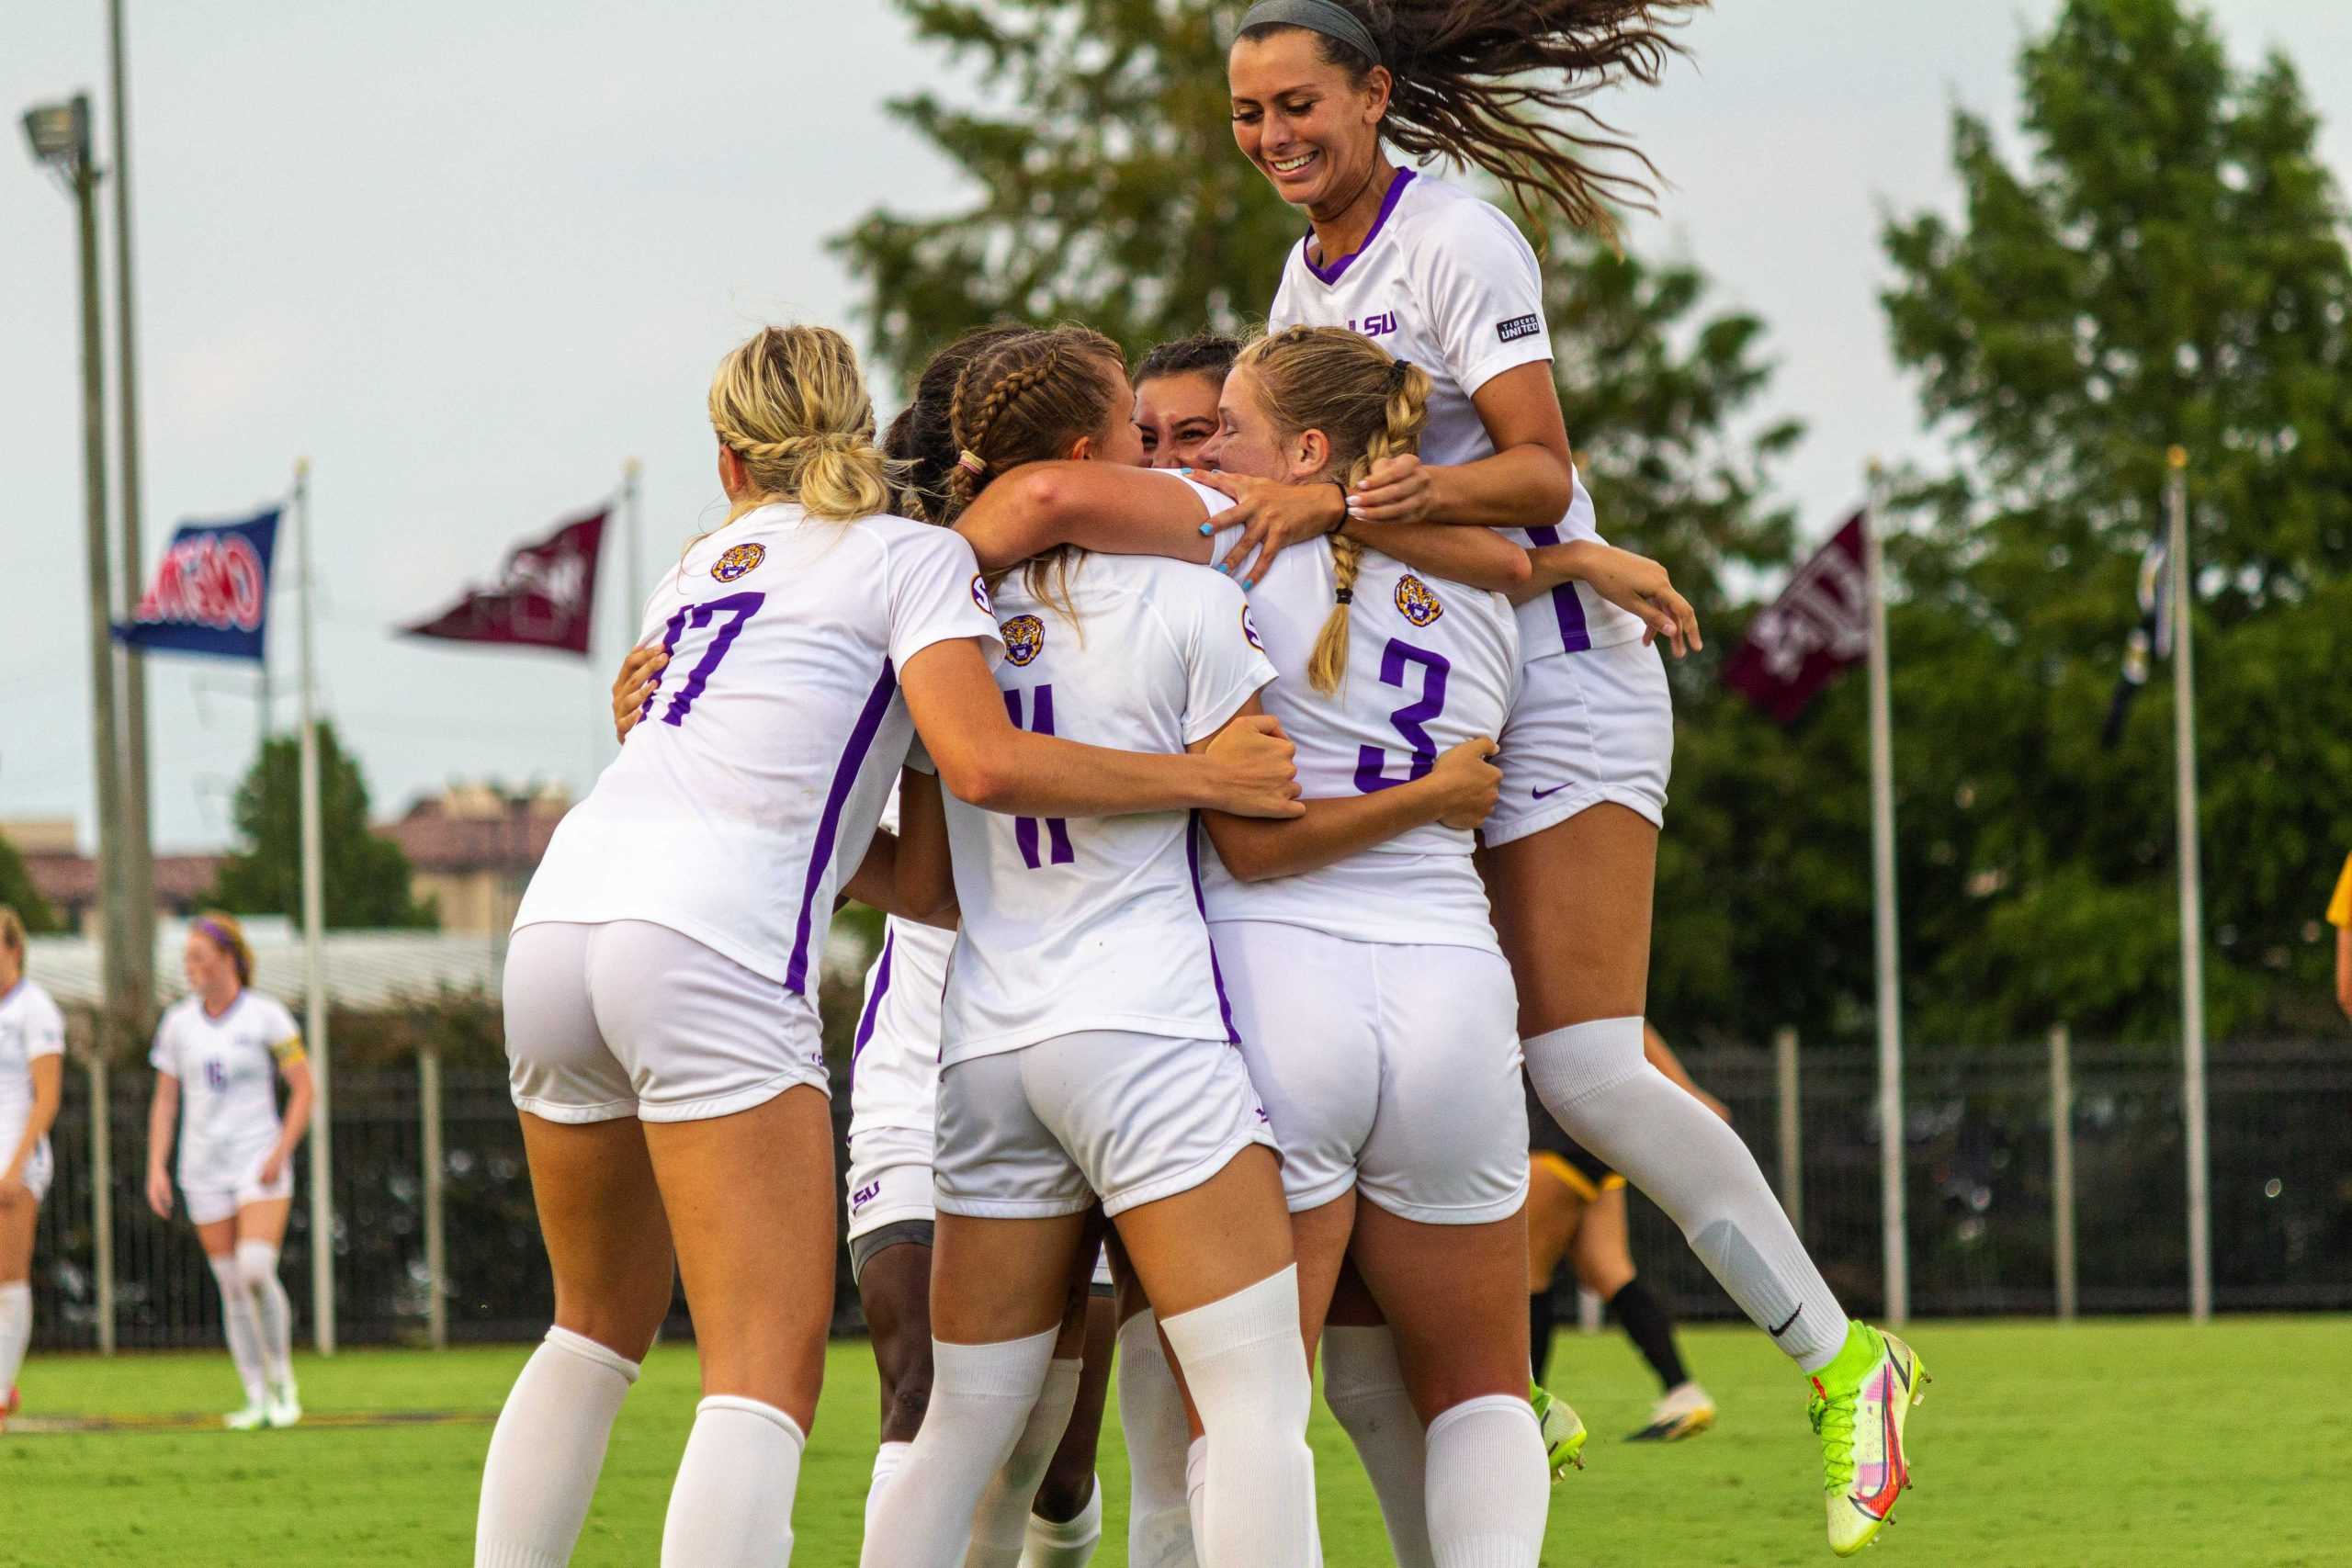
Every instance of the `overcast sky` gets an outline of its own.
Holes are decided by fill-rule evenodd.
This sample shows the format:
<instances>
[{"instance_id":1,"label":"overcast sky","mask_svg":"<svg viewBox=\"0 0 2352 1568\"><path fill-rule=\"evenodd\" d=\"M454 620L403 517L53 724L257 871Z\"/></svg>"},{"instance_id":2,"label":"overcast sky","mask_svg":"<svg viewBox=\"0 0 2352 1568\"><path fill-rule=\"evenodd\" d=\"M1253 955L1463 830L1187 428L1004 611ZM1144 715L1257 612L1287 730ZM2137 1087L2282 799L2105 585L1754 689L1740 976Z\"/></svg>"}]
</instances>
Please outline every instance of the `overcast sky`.
<instances>
[{"instance_id":1,"label":"overcast sky","mask_svg":"<svg viewBox=\"0 0 2352 1568\"><path fill-rule=\"evenodd\" d=\"M884 118L880 100L931 69L887 4L419 0L394 6L345 0L131 0L131 77L149 569L175 520L229 514L282 495L297 456L311 457L322 570L321 679L325 706L360 754L381 813L456 778L556 779L582 791L605 756L603 688L621 632L617 580L595 663L393 639L387 629L492 570L509 544L599 500L632 455L646 462L645 578L720 508L701 401L716 358L763 321L846 321L854 287L820 243L878 200L922 211L956 199L950 173ZM1956 102L2011 123L2015 49L2056 1L1724 0L1688 34L1698 60L1613 110L1673 179L1660 219L1635 227L1634 248L1690 257L1770 325L1780 411L1803 416L1812 434L1785 476L1790 494L1823 526L1853 500L1868 456L1935 455L1884 346L1876 232L1884 209L1951 205L1947 115ZM73 235L69 203L27 161L12 122L23 106L105 82L103 0L42 0L0 15L0 107L12 124L0 152L0 818L92 813ZM162 657L149 660L156 836L162 848L217 846L229 837L228 795L254 743L254 683L243 666ZM2352 6L2342 0L2221 0L2213 7L2241 61L2283 46L2303 71L2335 167L2352 171ZM273 636L281 724L291 723L295 630L285 601Z\"/></svg>"}]
</instances>

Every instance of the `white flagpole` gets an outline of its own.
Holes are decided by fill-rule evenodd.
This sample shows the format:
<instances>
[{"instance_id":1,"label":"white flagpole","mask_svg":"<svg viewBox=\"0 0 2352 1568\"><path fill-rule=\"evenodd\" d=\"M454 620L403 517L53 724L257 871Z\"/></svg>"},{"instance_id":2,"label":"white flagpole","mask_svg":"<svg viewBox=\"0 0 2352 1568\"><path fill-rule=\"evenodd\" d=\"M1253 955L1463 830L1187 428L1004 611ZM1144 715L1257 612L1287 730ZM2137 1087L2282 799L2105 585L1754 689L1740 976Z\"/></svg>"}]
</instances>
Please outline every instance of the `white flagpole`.
<instances>
[{"instance_id":1,"label":"white flagpole","mask_svg":"<svg viewBox=\"0 0 2352 1568\"><path fill-rule=\"evenodd\" d=\"M2184 1074L2182 1111L2185 1126L2191 1320L2208 1322L2212 1311L2200 878L2191 624L2191 600L2186 447L2169 448L2166 494L2174 632L2177 800L2179 863L2178 882Z\"/></svg>"},{"instance_id":2,"label":"white flagpole","mask_svg":"<svg viewBox=\"0 0 2352 1568\"><path fill-rule=\"evenodd\" d=\"M322 953L323 903L321 791L315 688L314 546L310 525L308 458L297 462L293 513L301 562L299 606L300 654L300 764L302 911L307 976L306 1045L314 1088L311 1124L311 1245L315 1344L321 1355L333 1355L336 1348L332 1182L333 1168L327 995Z\"/></svg>"},{"instance_id":3,"label":"white flagpole","mask_svg":"<svg viewBox=\"0 0 2352 1568\"><path fill-rule=\"evenodd\" d=\"M626 592L624 649L633 643L638 630L637 619L642 611L644 600L640 579L641 540L641 460L632 457L625 461L623 521L624 581Z\"/></svg>"},{"instance_id":4,"label":"white flagpole","mask_svg":"<svg viewBox=\"0 0 2352 1568\"><path fill-rule=\"evenodd\" d=\"M1870 623L1869 670L1870 751L1879 1084L1878 1117L1881 1146L1882 1235L1886 1319L1897 1326L1908 1321L1908 1286L1897 898L1888 648L1881 535L1883 470L1875 461L1870 467L1868 505L1864 533Z\"/></svg>"}]
</instances>

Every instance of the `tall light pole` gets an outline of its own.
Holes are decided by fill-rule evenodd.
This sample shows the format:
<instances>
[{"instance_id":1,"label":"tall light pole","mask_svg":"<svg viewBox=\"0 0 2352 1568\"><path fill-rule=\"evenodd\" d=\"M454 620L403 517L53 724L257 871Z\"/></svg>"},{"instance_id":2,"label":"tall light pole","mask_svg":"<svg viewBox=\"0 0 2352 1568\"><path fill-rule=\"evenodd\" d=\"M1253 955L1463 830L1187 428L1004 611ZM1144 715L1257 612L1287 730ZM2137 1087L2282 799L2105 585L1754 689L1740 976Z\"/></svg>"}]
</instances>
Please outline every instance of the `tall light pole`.
<instances>
[{"instance_id":1,"label":"tall light pole","mask_svg":"<svg viewBox=\"0 0 2352 1568\"><path fill-rule=\"evenodd\" d=\"M142 650L128 644L120 649L123 783L119 852L123 867L126 1023L137 1038L151 1023L154 998L154 894L149 791L149 738ZM111 104L118 312L119 439L121 444L121 621L130 622L139 604L142 570L140 434L137 388L126 70L122 0L110 0Z\"/></svg>"},{"instance_id":2,"label":"tall light pole","mask_svg":"<svg viewBox=\"0 0 2352 1568\"><path fill-rule=\"evenodd\" d=\"M107 533L105 423L96 191L99 175L93 160L89 98L81 93L66 102L38 107L25 113L22 122L34 160L54 171L75 199L78 213L85 497L86 571L90 626L104 999L100 1021L100 1054L112 1054L121 1040L130 994L123 847L119 841L121 799L114 686L115 655L110 635L112 596Z\"/></svg>"}]
</instances>

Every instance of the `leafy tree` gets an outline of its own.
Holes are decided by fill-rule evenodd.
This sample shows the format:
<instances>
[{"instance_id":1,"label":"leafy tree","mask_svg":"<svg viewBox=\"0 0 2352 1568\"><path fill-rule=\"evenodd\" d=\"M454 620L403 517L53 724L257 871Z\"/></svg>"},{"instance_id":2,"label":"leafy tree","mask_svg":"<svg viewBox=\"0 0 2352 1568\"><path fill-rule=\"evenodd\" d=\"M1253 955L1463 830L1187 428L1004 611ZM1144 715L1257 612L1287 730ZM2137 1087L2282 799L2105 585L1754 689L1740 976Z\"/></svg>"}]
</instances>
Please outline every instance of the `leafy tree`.
<instances>
[{"instance_id":1,"label":"leafy tree","mask_svg":"<svg viewBox=\"0 0 2352 1568\"><path fill-rule=\"evenodd\" d=\"M15 909L29 934L42 934L62 930L62 924L55 911L36 888L17 850L0 834L0 905Z\"/></svg>"},{"instance_id":2,"label":"leafy tree","mask_svg":"<svg viewBox=\"0 0 2352 1568\"><path fill-rule=\"evenodd\" d=\"M319 725L322 846L326 924L331 927L430 927L438 923L434 908L411 897L411 867L399 845L368 830L368 792L356 762L343 750L331 724ZM207 898L233 912L281 914L299 920L301 914L301 880L299 739L290 736L269 738L233 798L233 822L244 846L225 861Z\"/></svg>"},{"instance_id":3,"label":"leafy tree","mask_svg":"<svg viewBox=\"0 0 2352 1568\"><path fill-rule=\"evenodd\" d=\"M2064 1019L2081 1032L2165 1038L2177 1028L2170 713L2162 672L2112 752L2098 748L2099 715L2135 614L2131 587L2143 547L2160 529L2165 449L2178 441L2190 452L2210 1004L2216 1034L2319 1027L2327 998L2316 916L2326 863L2352 834L2352 806L2335 784L2352 766L2352 684L2342 674L2342 629L2352 618L2352 294L2340 197L2314 150L2316 120L2286 59L2236 70L2208 17L2172 0L2074 0L2020 57L2027 158L2005 161L1990 126L1963 111L1952 122L1964 217L1900 216L1883 236L1898 278L1885 298L1896 356L1919 377L1925 411L1954 437L1960 471L1913 490L1919 532L1892 547L1910 594L1894 625L1908 957L1919 1024L1946 1034L2019 1034Z\"/></svg>"}]
</instances>

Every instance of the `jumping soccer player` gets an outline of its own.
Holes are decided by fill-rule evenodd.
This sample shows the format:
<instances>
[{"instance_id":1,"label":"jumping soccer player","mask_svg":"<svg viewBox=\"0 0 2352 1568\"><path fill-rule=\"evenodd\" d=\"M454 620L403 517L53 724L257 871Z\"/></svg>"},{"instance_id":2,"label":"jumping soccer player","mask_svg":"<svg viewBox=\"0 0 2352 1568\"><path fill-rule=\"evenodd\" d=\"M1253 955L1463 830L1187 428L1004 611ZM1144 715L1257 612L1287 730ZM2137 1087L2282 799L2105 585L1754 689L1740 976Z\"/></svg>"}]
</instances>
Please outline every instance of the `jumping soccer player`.
<instances>
[{"instance_id":1,"label":"jumping soccer player","mask_svg":"<svg viewBox=\"0 0 2352 1568\"><path fill-rule=\"evenodd\" d=\"M280 1249L292 1206L293 1155L306 1132L313 1098L313 1081L293 1018L277 1000L250 989L254 966L251 948L233 916L208 911L191 924L183 961L191 993L166 1010L159 1022L150 1059L157 1073L150 1115L146 1199L158 1218L169 1219L174 1204L167 1163L178 1133L177 1183L220 1292L228 1347L247 1397L243 1407L224 1418L231 1429L291 1427L302 1414L290 1362L291 1303L277 1274ZM281 1120L274 1089L282 1076L289 1098Z\"/></svg>"},{"instance_id":2,"label":"jumping soccer player","mask_svg":"<svg viewBox=\"0 0 2352 1568\"><path fill-rule=\"evenodd\" d=\"M34 1312L28 1280L39 1211L53 1176L53 1159L48 1137L62 1101L63 1017L46 991L27 977L26 929L15 909L0 906L0 1430L21 1405L17 1382L29 1342Z\"/></svg>"}]
</instances>

